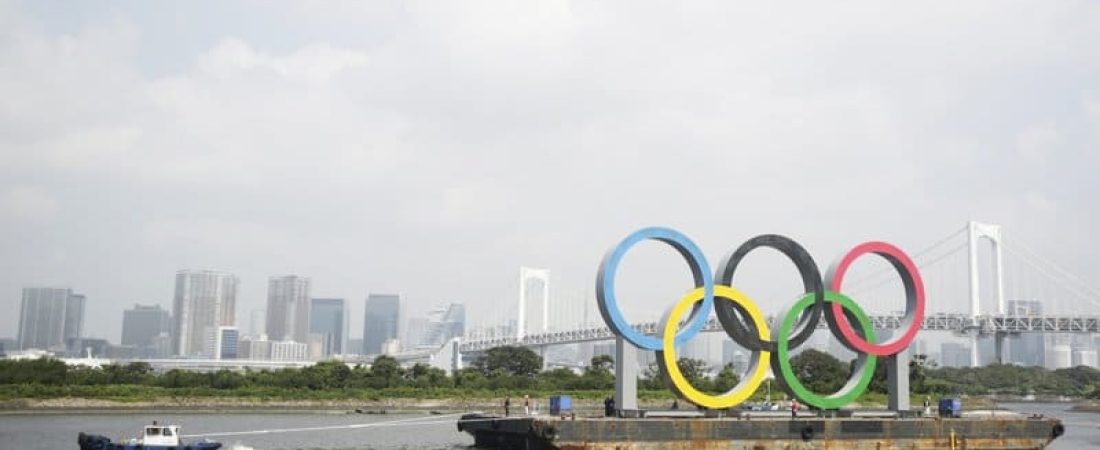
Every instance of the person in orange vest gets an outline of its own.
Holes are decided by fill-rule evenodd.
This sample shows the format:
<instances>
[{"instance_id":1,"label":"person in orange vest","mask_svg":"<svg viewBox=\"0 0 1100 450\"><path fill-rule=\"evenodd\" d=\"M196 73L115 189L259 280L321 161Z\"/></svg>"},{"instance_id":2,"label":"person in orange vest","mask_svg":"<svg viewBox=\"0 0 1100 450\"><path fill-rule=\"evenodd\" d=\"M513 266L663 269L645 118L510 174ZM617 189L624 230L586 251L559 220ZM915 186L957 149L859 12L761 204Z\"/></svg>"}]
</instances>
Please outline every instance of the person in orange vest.
<instances>
[{"instance_id":1,"label":"person in orange vest","mask_svg":"<svg viewBox=\"0 0 1100 450\"><path fill-rule=\"evenodd\" d=\"M799 407L799 404L796 399L792 399L791 402L790 408L791 410L792 418L797 418L798 411Z\"/></svg>"}]
</instances>

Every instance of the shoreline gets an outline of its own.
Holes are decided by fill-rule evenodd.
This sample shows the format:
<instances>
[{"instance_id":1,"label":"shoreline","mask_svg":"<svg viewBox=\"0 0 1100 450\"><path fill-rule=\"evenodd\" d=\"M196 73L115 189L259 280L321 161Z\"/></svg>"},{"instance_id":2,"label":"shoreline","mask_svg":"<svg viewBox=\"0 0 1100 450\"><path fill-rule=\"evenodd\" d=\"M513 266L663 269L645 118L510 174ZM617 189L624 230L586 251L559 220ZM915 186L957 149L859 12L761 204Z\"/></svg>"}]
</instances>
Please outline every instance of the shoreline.
<instances>
[{"instance_id":1,"label":"shoreline","mask_svg":"<svg viewBox=\"0 0 1100 450\"><path fill-rule=\"evenodd\" d=\"M394 398L371 400L343 399L337 400L300 400L266 399L251 397L160 397L145 401L123 401L106 399L71 397L43 399L29 398L0 401L0 415L114 414L174 413L179 414L364 414L368 415L401 414L443 414L473 412L503 413L503 397L425 399L421 398ZM603 404L601 399L573 398L574 410L579 414L602 414ZM964 399L964 404L973 408L990 408L999 403L1032 403L1006 400L994 402L984 398ZM666 409L670 400L639 399L639 407L647 409ZM1078 403L1071 410L1100 412L1100 403L1091 402L1086 404ZM548 399L544 396L532 397L532 404L539 409L545 409ZM872 402L865 404L852 404L853 408L882 409L885 405ZM521 409L513 395L513 410Z\"/></svg>"},{"instance_id":2,"label":"shoreline","mask_svg":"<svg viewBox=\"0 0 1100 450\"><path fill-rule=\"evenodd\" d=\"M1083 412L1100 413L1100 401L1087 401L1076 403L1072 408L1071 406L1070 411L1079 412Z\"/></svg>"},{"instance_id":3,"label":"shoreline","mask_svg":"<svg viewBox=\"0 0 1100 450\"><path fill-rule=\"evenodd\" d=\"M161 399L139 402L128 402L98 399L72 398L51 399L22 399L0 402L0 416L23 415L171 413L180 414L322 414L338 415L345 414L379 415L394 414L445 414L471 412L503 413L501 399L394 399L370 401L350 400L259 400L252 398L216 398ZM602 412L602 402L591 400L574 400L574 409L579 412ZM533 405L545 407L544 398L532 398ZM652 408L661 406L657 403L641 402L643 406ZM513 402L513 411L518 408Z\"/></svg>"}]
</instances>

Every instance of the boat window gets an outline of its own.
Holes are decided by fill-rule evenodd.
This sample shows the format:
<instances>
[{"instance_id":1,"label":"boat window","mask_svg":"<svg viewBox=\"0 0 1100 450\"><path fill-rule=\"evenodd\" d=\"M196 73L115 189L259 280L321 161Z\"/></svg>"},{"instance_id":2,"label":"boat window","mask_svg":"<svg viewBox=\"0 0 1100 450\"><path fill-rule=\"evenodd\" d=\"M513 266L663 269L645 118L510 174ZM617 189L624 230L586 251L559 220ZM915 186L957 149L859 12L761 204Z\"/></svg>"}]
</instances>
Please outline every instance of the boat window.
<instances>
[{"instance_id":1,"label":"boat window","mask_svg":"<svg viewBox=\"0 0 1100 450\"><path fill-rule=\"evenodd\" d=\"M148 436L156 436L160 435L160 428L147 428L145 434Z\"/></svg>"},{"instance_id":2,"label":"boat window","mask_svg":"<svg viewBox=\"0 0 1100 450\"><path fill-rule=\"evenodd\" d=\"M164 432L163 435L166 436L173 436L172 430L170 428L166 428L162 431Z\"/></svg>"}]
</instances>

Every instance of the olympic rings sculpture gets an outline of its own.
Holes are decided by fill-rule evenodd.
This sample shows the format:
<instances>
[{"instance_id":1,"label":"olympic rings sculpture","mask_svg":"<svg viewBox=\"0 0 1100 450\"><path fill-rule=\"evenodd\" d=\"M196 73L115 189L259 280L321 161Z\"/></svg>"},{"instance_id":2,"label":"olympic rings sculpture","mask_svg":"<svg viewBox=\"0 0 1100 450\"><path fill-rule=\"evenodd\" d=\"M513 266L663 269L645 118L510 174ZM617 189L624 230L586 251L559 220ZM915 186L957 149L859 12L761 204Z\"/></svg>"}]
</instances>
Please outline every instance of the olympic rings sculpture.
<instances>
[{"instance_id":1,"label":"olympic rings sculpture","mask_svg":"<svg viewBox=\"0 0 1100 450\"><path fill-rule=\"evenodd\" d=\"M909 346L923 321L925 306L925 292L919 270L906 253L891 244L875 241L858 245L837 259L822 277L812 256L796 241L781 235L761 235L747 241L727 256L714 274L698 246L685 235L671 228L651 227L633 232L605 254L600 266L596 284L598 306L605 322L613 333L639 348L655 351L661 371L671 389L684 399L702 407L716 409L733 407L749 398L765 379L769 365L781 388L800 402L823 409L838 409L859 397L870 384L878 358L896 355ZM618 267L628 250L638 243L647 240L655 240L671 246L683 257L694 277L694 288L676 302L664 315L655 336L648 336L633 328L623 315L614 288ZM702 330L712 309L730 338L751 352L747 371L730 391L716 395L704 393L690 384L677 365L676 348L693 338ZM906 299L906 311L901 323L903 333L886 342L877 344L870 319L854 300L840 292L845 275L855 259L868 254L875 254L887 260L901 277ZM779 320L777 329L770 329L756 302L732 285L734 273L745 256L761 246L778 250L793 262L801 278L806 293ZM839 391L829 394L813 393L799 381L790 364L790 353L810 337L823 315L834 337L858 355L851 378Z\"/></svg>"}]
</instances>

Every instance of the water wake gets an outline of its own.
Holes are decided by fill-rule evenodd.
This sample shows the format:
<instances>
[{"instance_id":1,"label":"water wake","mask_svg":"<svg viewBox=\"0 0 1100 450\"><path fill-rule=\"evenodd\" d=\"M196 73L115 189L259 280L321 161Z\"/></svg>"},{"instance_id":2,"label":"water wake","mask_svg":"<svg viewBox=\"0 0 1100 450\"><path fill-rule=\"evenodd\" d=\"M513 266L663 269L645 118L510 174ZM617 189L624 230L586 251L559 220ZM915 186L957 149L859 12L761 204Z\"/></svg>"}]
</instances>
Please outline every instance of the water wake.
<instances>
[{"instance_id":1,"label":"water wake","mask_svg":"<svg viewBox=\"0 0 1100 450\"><path fill-rule=\"evenodd\" d=\"M452 420L439 420L448 417L460 416L455 414L408 418L388 421L343 425L309 427L299 428L289 428L220 432L195 434L183 436L192 438L201 437L217 437L284 433L354 429L402 426L437 425L443 423L452 423ZM249 450L251 447L233 447L233 449L244 450Z\"/></svg>"}]
</instances>

